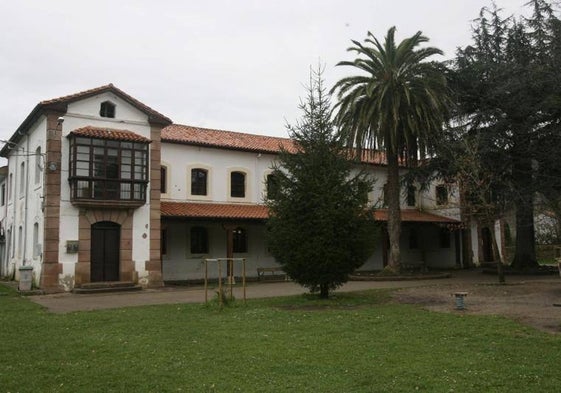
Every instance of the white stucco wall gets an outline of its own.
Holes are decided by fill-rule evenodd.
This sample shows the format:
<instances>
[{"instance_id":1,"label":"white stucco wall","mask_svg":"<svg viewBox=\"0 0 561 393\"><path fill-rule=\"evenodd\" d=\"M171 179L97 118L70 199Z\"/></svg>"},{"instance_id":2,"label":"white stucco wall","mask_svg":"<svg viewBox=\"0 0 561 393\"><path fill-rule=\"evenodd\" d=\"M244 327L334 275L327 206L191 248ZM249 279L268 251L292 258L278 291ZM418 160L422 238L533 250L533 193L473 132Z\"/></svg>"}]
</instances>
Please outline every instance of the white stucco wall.
<instances>
[{"instance_id":1,"label":"white stucco wall","mask_svg":"<svg viewBox=\"0 0 561 393\"><path fill-rule=\"evenodd\" d=\"M45 117L40 117L25 133L16 147L10 153L8 160L8 169L6 193L6 215L5 219L6 241L6 258L5 262L10 272L15 271L15 278L19 279L18 268L24 265L33 267L34 283L38 284L41 268L43 224L42 206L44 161L42 155L35 155L39 146L41 154L45 153L46 129L46 121ZM33 238L34 224L38 224L38 249L34 250ZM36 169L40 170L38 181L36 181ZM22 162L25 168L22 173Z\"/></svg>"},{"instance_id":2,"label":"white stucco wall","mask_svg":"<svg viewBox=\"0 0 561 393\"><path fill-rule=\"evenodd\" d=\"M263 203L266 191L265 178L270 172L276 155L167 143L162 143L162 163L167 169L167 192L161 196L163 201L223 203ZM163 274L166 281L200 279L204 277L204 269L203 258L222 258L226 256L226 233L219 223L208 222L201 224L195 220L164 220L168 229L168 254L163 257ZM424 259L429 267L455 267L455 247L454 238L452 233L450 248L441 248L438 242L439 226L431 224L423 224L423 230L419 231L419 249L409 249L408 225L404 226L401 242L402 260L406 263L418 263ZM273 256L266 251L264 232L265 228L264 224L239 224L248 228L249 252L239 257L247 257L248 276L257 276L256 267L276 266ZM192 225L202 225L208 228L210 248L208 255L192 255L188 254L189 244L189 230ZM369 194L370 203L382 208L383 194L383 187L386 182L386 167L369 165L364 168L375 180L374 188ZM421 206L428 211L432 210L441 215L443 208L454 210L457 196L451 191L449 198L451 203L443 207L437 207L434 198L428 198L436 192L433 187L423 192L417 192L416 198L417 206ZM208 170L208 195L203 196L190 195L190 177L192 168L203 168ZM246 198L230 198L229 193L229 173L233 170L241 170L247 173L246 186ZM379 270L383 268L382 245L380 238L373 254L359 270ZM402 208L412 208L407 205L406 196L402 194L401 203ZM216 271L209 271L210 276L215 276Z\"/></svg>"},{"instance_id":3,"label":"white stucco wall","mask_svg":"<svg viewBox=\"0 0 561 393\"><path fill-rule=\"evenodd\" d=\"M206 201L228 203L260 203L264 201L266 175L271 172L270 168L276 156L269 154L262 154L222 149L217 149L169 143L163 142L162 147L162 165L166 165L168 174L167 193L162 195L162 200L175 201ZM208 170L208 196L190 195L190 177L192 168L203 168ZM246 198L231 198L229 191L229 177L231 171L242 171L246 173Z\"/></svg>"},{"instance_id":4,"label":"white stucco wall","mask_svg":"<svg viewBox=\"0 0 561 393\"><path fill-rule=\"evenodd\" d=\"M78 232L79 208L72 205L70 201L70 187L68 182L69 172L69 142L67 137L72 131L82 127L89 126L128 130L150 139L151 133L147 115L112 93L104 93L68 105L68 108L62 128L61 194L59 260L63 267L61 278L74 275L74 266L78 259L78 253L66 253L66 241L79 239ZM145 262L150 259L150 205L149 196L150 185L147 186L147 203L133 211L133 252L132 257L140 279L148 275L145 269ZM100 106L103 101L111 101L115 106L115 118L108 118L99 116Z\"/></svg>"},{"instance_id":5,"label":"white stucco wall","mask_svg":"<svg viewBox=\"0 0 561 393\"><path fill-rule=\"evenodd\" d=\"M205 267L203 260L207 258L226 258L226 233L221 224L209 221L193 221L189 222L165 221L164 225L167 229L168 252L163 257L163 276L165 281L179 281L204 279ZM278 266L267 249L264 236L264 225L256 223L240 223L240 227L247 231L248 253L234 253L233 258L246 258L246 277L257 277L257 268ZM190 254L190 229L195 226L200 226L208 229L209 241L209 254ZM210 264L209 269L209 277L218 277L218 271L216 264ZM235 276L241 276L241 265L237 264L234 270ZM224 270L222 276L227 275Z\"/></svg>"},{"instance_id":6,"label":"white stucco wall","mask_svg":"<svg viewBox=\"0 0 561 393\"><path fill-rule=\"evenodd\" d=\"M43 159L46 148L46 136L47 126L45 117L41 116L26 132L16 148L12 150L8 158L7 190L4 223L6 231L6 258L3 263L10 269L15 270L16 279L19 279L18 268L24 264L33 266L34 282L37 286L41 272L43 235L43 212L42 208L44 187L43 181L46 164ZM69 104L62 126L61 192L59 246L59 261L62 265L61 283L68 284L68 276L72 281L78 254L66 254L66 240L78 240L78 221L79 209L70 203L70 188L68 182L69 151L68 134L78 128L89 126L125 129L150 138L150 128L147 115L111 93L105 93ZM144 270L145 261L149 260L149 214L149 199L144 206L134 211L133 222L133 260L141 277L147 274ZM99 113L100 104L105 101L111 101L116 106L115 118L102 118ZM37 164L34 154L39 146L41 150L39 181L36 181L35 169ZM38 248L34 251L34 224L38 224ZM20 192L23 178L24 190ZM22 162L25 169L22 174Z\"/></svg>"}]
</instances>

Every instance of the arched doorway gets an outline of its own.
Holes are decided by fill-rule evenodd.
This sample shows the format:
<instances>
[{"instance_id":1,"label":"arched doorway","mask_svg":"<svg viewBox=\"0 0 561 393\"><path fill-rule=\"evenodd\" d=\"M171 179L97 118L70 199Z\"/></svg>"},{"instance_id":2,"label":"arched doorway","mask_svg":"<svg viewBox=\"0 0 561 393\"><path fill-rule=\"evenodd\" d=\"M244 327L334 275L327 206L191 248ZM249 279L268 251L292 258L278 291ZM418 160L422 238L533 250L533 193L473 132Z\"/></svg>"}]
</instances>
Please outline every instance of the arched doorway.
<instances>
[{"instance_id":1,"label":"arched doorway","mask_svg":"<svg viewBox=\"0 0 561 393\"><path fill-rule=\"evenodd\" d=\"M91 227L91 282L110 281L119 281L120 277L119 273L120 267L120 239L121 225L108 221L96 222Z\"/></svg>"}]
</instances>

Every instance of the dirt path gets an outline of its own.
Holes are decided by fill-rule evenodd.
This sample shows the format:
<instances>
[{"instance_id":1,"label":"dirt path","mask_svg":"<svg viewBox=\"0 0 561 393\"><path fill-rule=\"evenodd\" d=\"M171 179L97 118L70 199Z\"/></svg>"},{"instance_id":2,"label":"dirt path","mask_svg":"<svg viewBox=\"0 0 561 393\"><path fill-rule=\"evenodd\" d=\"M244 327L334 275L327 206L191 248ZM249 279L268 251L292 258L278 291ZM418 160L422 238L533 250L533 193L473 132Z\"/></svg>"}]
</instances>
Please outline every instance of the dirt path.
<instances>
[{"instance_id":1,"label":"dirt path","mask_svg":"<svg viewBox=\"0 0 561 393\"><path fill-rule=\"evenodd\" d=\"M345 284L339 291L354 291L370 289L389 288L396 289L393 295L394 300L398 302L418 305L432 311L456 313L498 315L502 315L547 332L561 333L561 308L553 305L561 303L561 278L557 276L507 276L507 285L497 285L497 277L488 275L473 270L452 272L451 278L414 281L352 281ZM52 312L60 313L155 304L190 303L204 302L204 291L200 288L181 288L167 287L156 290L145 290L133 293L86 295L63 294L31 296L31 300L44 306ZM305 289L291 282L253 284L247 287L247 298L254 298L295 295L305 293ZM456 311L452 293L465 290L468 294L465 299L466 311ZM236 288L234 293L237 299L242 299L241 288ZM214 292L210 291L209 296L214 296Z\"/></svg>"},{"instance_id":2,"label":"dirt path","mask_svg":"<svg viewBox=\"0 0 561 393\"><path fill-rule=\"evenodd\" d=\"M526 277L507 276L507 285L499 285L494 276L486 277L479 276L469 280L449 282L431 286L400 289L394 293L394 300L402 303L419 305L428 310L442 312L488 315L502 315L544 331L552 333L561 333L561 280L558 276L536 277ZM455 303L452 294L459 291L468 292L465 302L466 309L462 311L455 310Z\"/></svg>"}]
</instances>

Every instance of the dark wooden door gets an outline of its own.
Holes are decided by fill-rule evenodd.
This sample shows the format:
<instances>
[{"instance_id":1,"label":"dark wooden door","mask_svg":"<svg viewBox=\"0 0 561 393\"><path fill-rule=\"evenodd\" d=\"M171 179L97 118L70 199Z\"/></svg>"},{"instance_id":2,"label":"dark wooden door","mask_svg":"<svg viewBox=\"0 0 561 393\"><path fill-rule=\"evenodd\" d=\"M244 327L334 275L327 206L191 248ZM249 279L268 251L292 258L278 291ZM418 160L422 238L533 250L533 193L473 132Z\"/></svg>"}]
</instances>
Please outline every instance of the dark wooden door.
<instances>
[{"instance_id":1,"label":"dark wooden door","mask_svg":"<svg viewBox=\"0 0 561 393\"><path fill-rule=\"evenodd\" d=\"M110 222L100 222L92 225L91 230L91 282L108 281L119 281L120 230L120 225Z\"/></svg>"}]
</instances>

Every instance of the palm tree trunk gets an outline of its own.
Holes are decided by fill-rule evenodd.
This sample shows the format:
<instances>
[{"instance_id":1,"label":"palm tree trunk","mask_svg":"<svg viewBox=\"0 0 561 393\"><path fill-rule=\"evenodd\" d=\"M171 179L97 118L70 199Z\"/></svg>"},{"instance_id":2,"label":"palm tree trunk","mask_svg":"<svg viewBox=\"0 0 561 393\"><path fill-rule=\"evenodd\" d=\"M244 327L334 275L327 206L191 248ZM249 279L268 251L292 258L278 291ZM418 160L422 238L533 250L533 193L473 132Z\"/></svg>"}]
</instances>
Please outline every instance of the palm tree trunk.
<instances>
[{"instance_id":1,"label":"palm tree trunk","mask_svg":"<svg viewBox=\"0 0 561 393\"><path fill-rule=\"evenodd\" d=\"M388 162L387 171L387 188L388 196L387 200L388 208L388 231L390 248L388 268L397 273L401 270L400 257L400 244L401 227L400 204L399 170L398 154L387 152L387 158Z\"/></svg>"}]
</instances>

